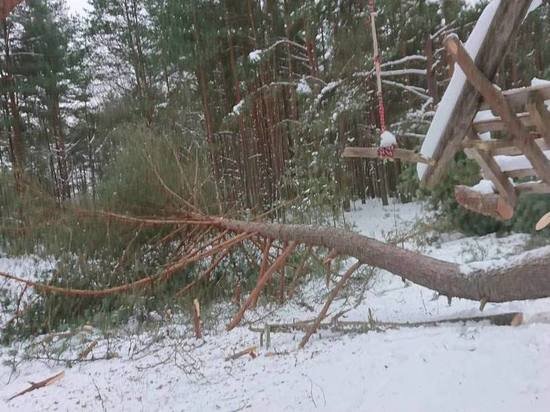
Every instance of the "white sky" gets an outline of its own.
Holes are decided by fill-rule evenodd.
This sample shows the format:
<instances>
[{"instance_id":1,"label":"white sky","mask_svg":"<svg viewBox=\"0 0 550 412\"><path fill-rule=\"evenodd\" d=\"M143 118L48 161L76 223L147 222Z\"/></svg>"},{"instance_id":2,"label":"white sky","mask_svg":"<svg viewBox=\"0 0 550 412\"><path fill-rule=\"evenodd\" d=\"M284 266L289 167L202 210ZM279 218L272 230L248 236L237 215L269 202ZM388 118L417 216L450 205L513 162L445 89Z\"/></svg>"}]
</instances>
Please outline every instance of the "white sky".
<instances>
[{"instance_id":1,"label":"white sky","mask_svg":"<svg viewBox=\"0 0 550 412\"><path fill-rule=\"evenodd\" d=\"M70 10L76 13L82 14L87 6L88 2L88 0L68 0L66 1L68 5Z\"/></svg>"}]
</instances>

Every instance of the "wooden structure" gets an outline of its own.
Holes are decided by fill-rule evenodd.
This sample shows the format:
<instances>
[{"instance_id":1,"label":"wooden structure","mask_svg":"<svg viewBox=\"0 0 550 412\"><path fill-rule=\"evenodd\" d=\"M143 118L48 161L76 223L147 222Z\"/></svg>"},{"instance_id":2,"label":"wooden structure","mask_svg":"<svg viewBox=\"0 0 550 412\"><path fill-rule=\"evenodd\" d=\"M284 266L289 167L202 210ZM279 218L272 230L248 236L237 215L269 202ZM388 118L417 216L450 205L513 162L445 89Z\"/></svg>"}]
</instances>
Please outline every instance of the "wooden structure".
<instances>
[{"instance_id":1,"label":"wooden structure","mask_svg":"<svg viewBox=\"0 0 550 412\"><path fill-rule=\"evenodd\" d=\"M473 59L456 35L450 35L444 41L447 52L459 66L467 80L456 91L457 97L449 119L444 126L431 157L405 150L395 150L395 157L407 161L425 163L424 173L420 175L422 184L432 187L439 183L450 162L459 150L463 150L467 156L479 164L484 183L484 191L476 187L457 186L455 192L457 201L466 208L482 214L505 220L513 216L518 197L522 194L541 193L550 193L550 112L547 106L550 102L550 82L541 82L530 87L502 91L493 85L492 81L512 39L526 15L532 0L518 0L495 3L491 22ZM379 157L376 148L346 148L342 156L374 158Z\"/></svg>"}]
</instances>

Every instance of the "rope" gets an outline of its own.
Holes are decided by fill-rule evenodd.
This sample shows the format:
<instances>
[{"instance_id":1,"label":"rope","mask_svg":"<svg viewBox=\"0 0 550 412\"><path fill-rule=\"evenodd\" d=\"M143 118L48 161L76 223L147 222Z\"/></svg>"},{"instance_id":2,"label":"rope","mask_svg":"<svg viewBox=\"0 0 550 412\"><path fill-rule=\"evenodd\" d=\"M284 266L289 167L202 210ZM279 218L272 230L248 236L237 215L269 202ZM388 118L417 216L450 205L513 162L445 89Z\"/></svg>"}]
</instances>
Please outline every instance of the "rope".
<instances>
[{"instance_id":1,"label":"rope","mask_svg":"<svg viewBox=\"0 0 550 412\"><path fill-rule=\"evenodd\" d=\"M381 75L381 58L378 41L375 19L377 15L375 3L375 0L369 0L370 16L372 35L373 40L374 58L375 69L377 80L377 87L378 107L380 124L380 128L382 133L386 130L385 113L385 109L383 95Z\"/></svg>"}]
</instances>

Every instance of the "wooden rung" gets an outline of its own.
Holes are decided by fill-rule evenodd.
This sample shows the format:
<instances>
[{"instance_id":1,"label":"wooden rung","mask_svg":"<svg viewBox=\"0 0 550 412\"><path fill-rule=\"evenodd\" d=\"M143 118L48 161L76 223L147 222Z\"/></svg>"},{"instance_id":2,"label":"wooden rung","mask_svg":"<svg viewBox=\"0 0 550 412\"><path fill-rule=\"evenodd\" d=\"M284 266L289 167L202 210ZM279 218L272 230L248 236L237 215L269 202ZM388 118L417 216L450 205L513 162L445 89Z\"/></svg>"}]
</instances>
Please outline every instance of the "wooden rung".
<instances>
[{"instance_id":1,"label":"wooden rung","mask_svg":"<svg viewBox=\"0 0 550 412\"><path fill-rule=\"evenodd\" d=\"M504 175L509 178L520 179L530 177L538 177L537 172L533 169L521 169L517 170L509 171L504 172Z\"/></svg>"},{"instance_id":2,"label":"wooden rung","mask_svg":"<svg viewBox=\"0 0 550 412\"><path fill-rule=\"evenodd\" d=\"M540 182L527 182L521 183L516 185L516 190L522 194L546 194L550 193L550 185Z\"/></svg>"},{"instance_id":3,"label":"wooden rung","mask_svg":"<svg viewBox=\"0 0 550 412\"><path fill-rule=\"evenodd\" d=\"M378 148L374 147L346 147L343 152L342 157L347 158L359 158L382 159L387 159L378 155ZM394 158L404 161L414 163L418 163L433 164L433 161L430 160L415 152L411 150L402 149L396 148L394 151Z\"/></svg>"},{"instance_id":4,"label":"wooden rung","mask_svg":"<svg viewBox=\"0 0 550 412\"><path fill-rule=\"evenodd\" d=\"M484 141L467 139L464 143L464 149L474 148L486 151L490 153L494 156L499 155L510 155L508 156L522 155L523 153L520 149L513 145L512 141L508 139L492 140L488 140ZM550 146L541 138L535 138L535 143L543 150L550 150Z\"/></svg>"},{"instance_id":5,"label":"wooden rung","mask_svg":"<svg viewBox=\"0 0 550 412\"><path fill-rule=\"evenodd\" d=\"M529 101L527 107L533 122L537 129L548 144L550 145L550 113L546 107L542 93L540 91L536 92L532 92L529 97Z\"/></svg>"},{"instance_id":6,"label":"wooden rung","mask_svg":"<svg viewBox=\"0 0 550 412\"><path fill-rule=\"evenodd\" d=\"M497 194L482 194L466 186L455 186L455 197L458 203L463 207L471 211L500 220L508 220L512 218L514 214L514 208L501 196Z\"/></svg>"},{"instance_id":7,"label":"wooden rung","mask_svg":"<svg viewBox=\"0 0 550 412\"><path fill-rule=\"evenodd\" d=\"M473 125L474 130L478 133L501 131L506 130L506 124L498 117L487 120L475 121L474 120ZM534 127L535 125L534 121L529 113L520 113L516 115L521 122L525 127Z\"/></svg>"},{"instance_id":8,"label":"wooden rung","mask_svg":"<svg viewBox=\"0 0 550 412\"><path fill-rule=\"evenodd\" d=\"M517 195L514 187L507 177L504 175L496 161L490 153L473 148L474 149L466 149L467 154L478 163L484 175L487 179L491 180L498 192L512 208L515 208L517 201ZM476 135L473 131L469 131L470 140L475 140Z\"/></svg>"},{"instance_id":9,"label":"wooden rung","mask_svg":"<svg viewBox=\"0 0 550 412\"><path fill-rule=\"evenodd\" d=\"M534 92L540 93L540 96L545 100L550 100L550 85L544 84L540 85L527 87L507 90L502 92L506 100L514 112L524 112L529 101L530 95ZM481 105L480 110L487 110L491 109L491 104L484 100Z\"/></svg>"}]
</instances>

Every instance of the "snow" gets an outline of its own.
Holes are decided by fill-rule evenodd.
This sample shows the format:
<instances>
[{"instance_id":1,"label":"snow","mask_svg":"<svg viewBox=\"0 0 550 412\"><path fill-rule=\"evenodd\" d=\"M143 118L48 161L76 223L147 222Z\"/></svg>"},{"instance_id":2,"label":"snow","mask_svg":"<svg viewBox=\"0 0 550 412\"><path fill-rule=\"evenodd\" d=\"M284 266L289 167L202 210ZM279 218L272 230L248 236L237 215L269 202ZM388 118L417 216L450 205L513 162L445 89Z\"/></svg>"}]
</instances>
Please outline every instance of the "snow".
<instances>
[{"instance_id":1,"label":"snow","mask_svg":"<svg viewBox=\"0 0 550 412\"><path fill-rule=\"evenodd\" d=\"M542 5L542 0L533 0L531 3L530 7L528 11L528 15L530 13L536 9L540 6Z\"/></svg>"},{"instance_id":2,"label":"snow","mask_svg":"<svg viewBox=\"0 0 550 412\"><path fill-rule=\"evenodd\" d=\"M397 146L397 141L395 135L389 131L385 130L381 135L380 147L384 147L382 148L388 147Z\"/></svg>"},{"instance_id":3,"label":"snow","mask_svg":"<svg viewBox=\"0 0 550 412\"><path fill-rule=\"evenodd\" d=\"M454 74L440 103L422 146L420 152L425 158L432 158L438 147L445 129L451 118L452 114L467 80L466 76L460 67L455 64ZM475 60L498 8L500 4L500 0L492 0L486 7L482 13L473 30L464 46L469 55ZM428 168L426 164L418 163L417 168L418 177L422 180Z\"/></svg>"},{"instance_id":4,"label":"snow","mask_svg":"<svg viewBox=\"0 0 550 412\"><path fill-rule=\"evenodd\" d=\"M473 190L478 192L479 193L484 194L488 194L495 193L495 188L493 183L489 180L483 179L476 185L470 188Z\"/></svg>"},{"instance_id":5,"label":"snow","mask_svg":"<svg viewBox=\"0 0 550 412\"><path fill-rule=\"evenodd\" d=\"M550 86L550 80L541 79L534 77L531 81L531 86Z\"/></svg>"},{"instance_id":6,"label":"snow","mask_svg":"<svg viewBox=\"0 0 550 412\"><path fill-rule=\"evenodd\" d=\"M298 83L298 84L296 88L297 93L301 95L311 95L312 93L312 91L309 85L306 80L302 78Z\"/></svg>"},{"instance_id":7,"label":"snow","mask_svg":"<svg viewBox=\"0 0 550 412\"><path fill-rule=\"evenodd\" d=\"M499 119L499 117L495 116L492 112L491 110L483 110L478 112L474 118L474 122L480 122L494 120Z\"/></svg>"},{"instance_id":8,"label":"snow","mask_svg":"<svg viewBox=\"0 0 550 412\"><path fill-rule=\"evenodd\" d=\"M214 311L204 341L192 339L186 321L177 317L162 325L143 328L131 324L106 338L95 328L82 329L70 340L75 356L94 339L99 341L92 354L97 360L66 366L55 361L24 359L21 352L23 341L10 348L0 348L0 376L3 384L0 388L0 409L7 411L95 410L200 411L358 411L470 411L503 412L525 410L536 412L547 411L550 403L550 298L536 301L486 305L485 314L521 311L525 313L525 324L514 328L472 323L406 328L361 334L343 334L327 331L314 335L304 350L295 349L303 333L271 334L271 349L259 348L259 335L242 326L226 333L223 327L236 308L222 305ZM433 292L421 287L405 284L398 278L381 270L373 280L364 300L355 308L343 299L335 301L331 314L349 307L345 320L367 320L370 312L379 321L413 322L454 317L479 315L479 302L455 299L449 307L446 298L433 297ZM468 237L453 233L438 236L424 235L425 242L406 241L403 246L473 268L476 261L489 262L503 261L525 251L528 235ZM385 240L413 231L417 224L430 224L431 213L420 203L401 204L393 200L384 208L379 201L371 200L344 216L361 233ZM322 306L327 290L323 280L310 281L294 300L282 306L260 306L245 317L261 326L266 322L286 322L312 318ZM26 257L0 260L0 270L20 270L21 276L34 267L49 268L48 264ZM28 386L28 381L37 381L53 375L65 369L65 377L57 383L7 402L7 398ZM258 346L257 359L245 358L226 362L224 357L253 345ZM116 356L108 360L99 360L107 351ZM52 345L57 348L65 341L58 339ZM303 305L302 301L314 307L312 311ZM17 362L17 370L13 372L10 365Z\"/></svg>"},{"instance_id":9,"label":"snow","mask_svg":"<svg viewBox=\"0 0 550 412\"><path fill-rule=\"evenodd\" d=\"M497 155L493 157L503 172L508 172L517 170L532 169L533 167L528 159L524 155L518 156ZM550 149L543 152L546 157L550 159Z\"/></svg>"},{"instance_id":10,"label":"snow","mask_svg":"<svg viewBox=\"0 0 550 412\"><path fill-rule=\"evenodd\" d=\"M244 108L244 100L240 100L232 109L232 113L236 116L238 116L242 113L242 109Z\"/></svg>"},{"instance_id":11,"label":"snow","mask_svg":"<svg viewBox=\"0 0 550 412\"><path fill-rule=\"evenodd\" d=\"M250 62L255 63L259 62L262 58L263 52L262 50L253 50L253 51L249 53L248 57Z\"/></svg>"},{"instance_id":12,"label":"snow","mask_svg":"<svg viewBox=\"0 0 550 412\"><path fill-rule=\"evenodd\" d=\"M491 133L492 132L483 132L485 133L481 133L477 136L479 136L480 140L485 141L490 141L492 136Z\"/></svg>"}]
</instances>

